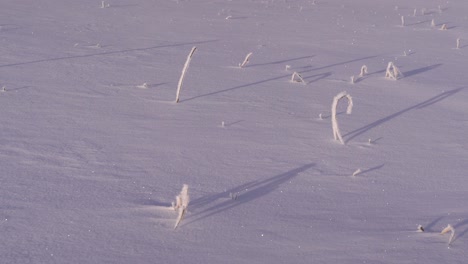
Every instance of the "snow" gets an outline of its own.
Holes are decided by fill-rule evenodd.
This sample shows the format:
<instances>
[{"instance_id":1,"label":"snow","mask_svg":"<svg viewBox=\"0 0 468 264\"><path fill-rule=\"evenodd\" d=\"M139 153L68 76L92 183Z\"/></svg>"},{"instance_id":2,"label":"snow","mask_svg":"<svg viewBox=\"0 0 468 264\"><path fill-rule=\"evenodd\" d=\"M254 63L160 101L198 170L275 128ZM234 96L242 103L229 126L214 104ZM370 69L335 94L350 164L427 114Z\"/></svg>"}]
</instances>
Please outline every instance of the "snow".
<instances>
[{"instance_id":1,"label":"snow","mask_svg":"<svg viewBox=\"0 0 468 264\"><path fill-rule=\"evenodd\" d=\"M3 1L0 13L0 87L6 86L0 93L0 255L2 263L464 263L467 259L468 199L468 144L465 139L468 125L468 78L465 74L468 37L468 3L463 0L348 1L338 0L202 0L192 1L108 0L108 8L101 8L101 1ZM346 103L338 103L337 117L345 145L333 139L330 113L333 97L344 90L353 97L353 115L345 115ZM173 228L178 214L170 206L183 185L188 183L191 201L177 230ZM177 84L185 60L192 46L198 47L184 80L179 104L174 102ZM405 76L398 80L385 79L385 68L392 60ZM457 231L449 248L447 235L438 234L449 224ZM370 72L352 84L350 80L365 64ZM293 71L304 77L306 85L289 82ZM252 55L244 68L237 67L250 51ZM456 49L456 39L461 38L461 49ZM401 27L401 16L405 16L405 26ZM444 23L449 30L437 30ZM426 232L418 232L418 225L422 225ZM437 28L430 26L433 18Z\"/></svg>"}]
</instances>

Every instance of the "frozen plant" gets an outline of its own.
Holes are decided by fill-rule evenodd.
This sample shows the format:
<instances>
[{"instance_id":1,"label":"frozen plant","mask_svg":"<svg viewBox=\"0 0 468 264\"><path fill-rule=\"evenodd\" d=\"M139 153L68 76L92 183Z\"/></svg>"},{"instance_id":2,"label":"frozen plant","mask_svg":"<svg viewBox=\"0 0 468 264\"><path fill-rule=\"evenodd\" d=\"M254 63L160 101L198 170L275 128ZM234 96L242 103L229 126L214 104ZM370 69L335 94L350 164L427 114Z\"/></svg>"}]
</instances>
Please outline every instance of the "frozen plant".
<instances>
[{"instance_id":1,"label":"frozen plant","mask_svg":"<svg viewBox=\"0 0 468 264\"><path fill-rule=\"evenodd\" d=\"M248 64L250 58L253 53L251 52L247 54L243 62L239 64L239 68L242 68Z\"/></svg>"},{"instance_id":2,"label":"frozen plant","mask_svg":"<svg viewBox=\"0 0 468 264\"><path fill-rule=\"evenodd\" d=\"M435 27L436 26L435 21L435 19L432 19L431 22L431 27Z\"/></svg>"},{"instance_id":3,"label":"frozen plant","mask_svg":"<svg viewBox=\"0 0 468 264\"><path fill-rule=\"evenodd\" d=\"M363 65L361 68L361 70L359 76L360 77L364 77L365 74L368 74L368 69L366 65Z\"/></svg>"},{"instance_id":4,"label":"frozen plant","mask_svg":"<svg viewBox=\"0 0 468 264\"><path fill-rule=\"evenodd\" d=\"M422 225L418 225L417 229L419 233L420 232L424 232L424 229Z\"/></svg>"},{"instance_id":5,"label":"frozen plant","mask_svg":"<svg viewBox=\"0 0 468 264\"><path fill-rule=\"evenodd\" d=\"M286 65L285 68L286 71L288 71L292 68L291 67L290 65Z\"/></svg>"},{"instance_id":6,"label":"frozen plant","mask_svg":"<svg viewBox=\"0 0 468 264\"><path fill-rule=\"evenodd\" d=\"M291 82L297 83L301 83L306 84L304 80L300 74L296 72L294 72L291 77Z\"/></svg>"},{"instance_id":7,"label":"frozen plant","mask_svg":"<svg viewBox=\"0 0 468 264\"><path fill-rule=\"evenodd\" d=\"M403 77L403 75L399 69L395 66L393 62L389 62L387 66L385 77L390 79L397 80L402 77Z\"/></svg>"},{"instance_id":8,"label":"frozen plant","mask_svg":"<svg viewBox=\"0 0 468 264\"><path fill-rule=\"evenodd\" d=\"M4 92L6 92L6 86L3 86L1 91Z\"/></svg>"},{"instance_id":9,"label":"frozen plant","mask_svg":"<svg viewBox=\"0 0 468 264\"><path fill-rule=\"evenodd\" d=\"M361 173L362 172L360 168L358 168L352 175L353 177Z\"/></svg>"},{"instance_id":10,"label":"frozen plant","mask_svg":"<svg viewBox=\"0 0 468 264\"><path fill-rule=\"evenodd\" d=\"M149 88L149 86L146 82L141 85L136 86L139 88L145 89Z\"/></svg>"},{"instance_id":11,"label":"frozen plant","mask_svg":"<svg viewBox=\"0 0 468 264\"><path fill-rule=\"evenodd\" d=\"M413 13L413 17L416 17L417 9L415 8Z\"/></svg>"},{"instance_id":12,"label":"frozen plant","mask_svg":"<svg viewBox=\"0 0 468 264\"><path fill-rule=\"evenodd\" d=\"M356 80L355 76L353 76L355 75L351 76L351 83L354 84Z\"/></svg>"},{"instance_id":13,"label":"frozen plant","mask_svg":"<svg viewBox=\"0 0 468 264\"><path fill-rule=\"evenodd\" d=\"M232 193L232 191L229 195L232 200L237 200L238 199L238 195L240 194L236 193Z\"/></svg>"},{"instance_id":14,"label":"frozen plant","mask_svg":"<svg viewBox=\"0 0 468 264\"><path fill-rule=\"evenodd\" d=\"M177 197L176 195L176 201L175 206L173 203L173 206L174 210L178 210L178 216L175 224L174 229L176 229L180 223L186 213L188 205L190 201L190 198L188 192L188 185L184 184L180 193Z\"/></svg>"},{"instance_id":15,"label":"frozen plant","mask_svg":"<svg viewBox=\"0 0 468 264\"><path fill-rule=\"evenodd\" d=\"M449 247L451 245L451 241L452 242L455 235L455 230L449 223L448 226L443 229L440 234L442 235L450 231L451 233L448 243Z\"/></svg>"},{"instance_id":16,"label":"frozen plant","mask_svg":"<svg viewBox=\"0 0 468 264\"><path fill-rule=\"evenodd\" d=\"M348 102L348 105L346 113L351 115L353 104L352 98L345 90L334 97L332 104L332 110L331 108L332 116L332 123L333 135L335 140L339 140L344 146L345 143L342 138L338 125L336 115L338 101L343 98L347 98Z\"/></svg>"},{"instance_id":17,"label":"frozen plant","mask_svg":"<svg viewBox=\"0 0 468 264\"><path fill-rule=\"evenodd\" d=\"M448 29L446 24L444 24L438 29L441 30L447 30Z\"/></svg>"},{"instance_id":18,"label":"frozen plant","mask_svg":"<svg viewBox=\"0 0 468 264\"><path fill-rule=\"evenodd\" d=\"M404 16L401 16L401 26L404 27L405 25L405 21Z\"/></svg>"},{"instance_id":19,"label":"frozen plant","mask_svg":"<svg viewBox=\"0 0 468 264\"><path fill-rule=\"evenodd\" d=\"M182 85L184 77L188 68L193 55L197 48L194 45L191 50L187 58L183 68L182 71L178 84L176 95L176 99L175 102L178 103L179 101L180 92Z\"/></svg>"},{"instance_id":20,"label":"frozen plant","mask_svg":"<svg viewBox=\"0 0 468 264\"><path fill-rule=\"evenodd\" d=\"M99 8L106 8L110 7L110 4L107 3L106 5L105 1L101 1L101 7Z\"/></svg>"},{"instance_id":21,"label":"frozen plant","mask_svg":"<svg viewBox=\"0 0 468 264\"><path fill-rule=\"evenodd\" d=\"M457 38L456 43L456 49L460 49L460 38Z\"/></svg>"}]
</instances>

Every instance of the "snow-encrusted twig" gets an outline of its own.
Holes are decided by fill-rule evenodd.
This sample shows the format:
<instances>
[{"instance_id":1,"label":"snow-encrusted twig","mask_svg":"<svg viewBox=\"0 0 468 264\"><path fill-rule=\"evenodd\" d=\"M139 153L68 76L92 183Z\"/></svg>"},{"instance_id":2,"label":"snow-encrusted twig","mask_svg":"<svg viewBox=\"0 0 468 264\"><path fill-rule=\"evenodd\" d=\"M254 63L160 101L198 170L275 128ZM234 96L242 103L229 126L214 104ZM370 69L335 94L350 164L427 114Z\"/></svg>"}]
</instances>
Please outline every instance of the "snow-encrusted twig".
<instances>
[{"instance_id":1,"label":"snow-encrusted twig","mask_svg":"<svg viewBox=\"0 0 468 264\"><path fill-rule=\"evenodd\" d=\"M137 88L145 89L149 88L148 84L146 82L141 85L138 85Z\"/></svg>"},{"instance_id":2,"label":"snow-encrusted twig","mask_svg":"<svg viewBox=\"0 0 468 264\"><path fill-rule=\"evenodd\" d=\"M197 48L194 45L191 50L184 65L181 75L179 80L176 94L176 98L175 102L178 103L179 101L180 92L185 74L188 68L192 57L194 53Z\"/></svg>"},{"instance_id":3,"label":"snow-encrusted twig","mask_svg":"<svg viewBox=\"0 0 468 264\"><path fill-rule=\"evenodd\" d=\"M188 185L184 184L180 193L177 197L176 195L176 201L175 205L173 205L174 210L178 210L178 216L175 224L174 229L176 229L182 220L186 213L188 205L190 201L190 198L188 194Z\"/></svg>"},{"instance_id":4,"label":"snow-encrusted twig","mask_svg":"<svg viewBox=\"0 0 468 264\"><path fill-rule=\"evenodd\" d=\"M448 226L443 229L440 234L442 235L450 231L451 233L448 243L449 247L450 246L452 242L455 235L455 230L449 223Z\"/></svg>"},{"instance_id":5,"label":"snow-encrusted twig","mask_svg":"<svg viewBox=\"0 0 468 264\"><path fill-rule=\"evenodd\" d=\"M101 7L99 8L106 8L110 7L110 4L107 3L106 5L105 1L101 1Z\"/></svg>"},{"instance_id":6,"label":"snow-encrusted twig","mask_svg":"<svg viewBox=\"0 0 468 264\"><path fill-rule=\"evenodd\" d=\"M239 68L243 68L244 66L248 64L250 58L253 53L251 52L247 54L243 62L239 64Z\"/></svg>"},{"instance_id":7,"label":"snow-encrusted twig","mask_svg":"<svg viewBox=\"0 0 468 264\"><path fill-rule=\"evenodd\" d=\"M424 232L425 231L422 225L418 225L417 230L419 232Z\"/></svg>"},{"instance_id":8,"label":"snow-encrusted twig","mask_svg":"<svg viewBox=\"0 0 468 264\"><path fill-rule=\"evenodd\" d=\"M353 177L361 173L362 172L360 168L358 168L352 175Z\"/></svg>"},{"instance_id":9,"label":"snow-encrusted twig","mask_svg":"<svg viewBox=\"0 0 468 264\"><path fill-rule=\"evenodd\" d=\"M294 72L291 77L291 82L300 83L306 84L306 83L300 74L296 72Z\"/></svg>"},{"instance_id":10,"label":"snow-encrusted twig","mask_svg":"<svg viewBox=\"0 0 468 264\"><path fill-rule=\"evenodd\" d=\"M368 69L366 65L363 65L361 68L361 70L359 76L360 77L364 77L367 73L368 75Z\"/></svg>"},{"instance_id":11,"label":"snow-encrusted twig","mask_svg":"<svg viewBox=\"0 0 468 264\"><path fill-rule=\"evenodd\" d=\"M457 38L456 43L456 49L460 49L460 38Z\"/></svg>"},{"instance_id":12,"label":"snow-encrusted twig","mask_svg":"<svg viewBox=\"0 0 468 264\"><path fill-rule=\"evenodd\" d=\"M395 66L393 62L389 62L387 66L385 77L390 79L397 80L402 77L403 77L403 75L399 69Z\"/></svg>"},{"instance_id":13,"label":"snow-encrusted twig","mask_svg":"<svg viewBox=\"0 0 468 264\"><path fill-rule=\"evenodd\" d=\"M332 116L332 123L333 135L335 140L339 140L342 144L346 144L345 143L342 138L338 125L336 115L337 105L339 100L343 98L347 98L348 100L348 105L346 113L351 115L353 104L352 98L345 90L334 97L332 104L332 110L331 108Z\"/></svg>"}]
</instances>

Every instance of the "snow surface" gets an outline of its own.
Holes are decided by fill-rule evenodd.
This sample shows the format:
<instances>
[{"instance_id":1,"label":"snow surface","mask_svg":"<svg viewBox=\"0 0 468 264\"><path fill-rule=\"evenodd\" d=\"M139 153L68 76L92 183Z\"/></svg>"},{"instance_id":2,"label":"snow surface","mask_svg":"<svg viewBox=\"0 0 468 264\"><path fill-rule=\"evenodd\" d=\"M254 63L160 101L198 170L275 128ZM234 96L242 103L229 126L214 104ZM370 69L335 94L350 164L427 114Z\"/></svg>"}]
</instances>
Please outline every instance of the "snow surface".
<instances>
[{"instance_id":1,"label":"snow surface","mask_svg":"<svg viewBox=\"0 0 468 264\"><path fill-rule=\"evenodd\" d=\"M468 2L464 0L402 0L386 1L364 0L159 0L109 0L105 9L98 0L66 1L53 0L31 1L3 0L0 11L0 87L6 86L0 93L0 263L452 263L466 263L468 243L468 140L468 77L465 70L468 46ZM353 114L345 116L346 103L340 102L337 117L346 146L333 139L330 114L333 96L345 90L354 98ZM169 208L184 183L189 184L190 204L180 227L173 229L178 213ZM182 87L180 104L174 103L177 82L189 50L197 47ZM385 67L392 60L405 77L396 81L384 79ZM448 247L449 236L438 233L450 223L457 230L452 245ZM358 75L362 65L367 65L370 73L352 84L350 77ZM289 82L294 70L303 77L307 84ZM238 66L249 52L253 52L249 64L240 70ZM455 49L457 37L461 39L461 49ZM420 223L427 232L416 232ZM401 26L401 16L405 16L406 27ZM437 30L444 23L449 30ZM429 26L433 18L437 28Z\"/></svg>"}]
</instances>

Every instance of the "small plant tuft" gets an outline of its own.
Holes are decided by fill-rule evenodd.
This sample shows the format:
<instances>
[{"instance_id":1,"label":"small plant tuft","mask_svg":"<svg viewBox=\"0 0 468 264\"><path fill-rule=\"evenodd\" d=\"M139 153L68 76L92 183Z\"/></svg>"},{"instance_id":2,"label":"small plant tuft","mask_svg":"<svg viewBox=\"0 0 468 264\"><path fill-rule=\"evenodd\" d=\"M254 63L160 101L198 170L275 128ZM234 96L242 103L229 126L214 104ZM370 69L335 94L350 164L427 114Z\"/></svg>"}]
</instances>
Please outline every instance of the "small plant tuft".
<instances>
[{"instance_id":1,"label":"small plant tuft","mask_svg":"<svg viewBox=\"0 0 468 264\"><path fill-rule=\"evenodd\" d=\"M399 70L397 66L395 66L393 62L389 62L387 66L385 77L389 79L396 80L397 80L403 77L403 75L400 70Z\"/></svg>"},{"instance_id":2,"label":"small plant tuft","mask_svg":"<svg viewBox=\"0 0 468 264\"><path fill-rule=\"evenodd\" d=\"M306 84L306 83L300 74L296 72L293 72L292 76L291 77L291 82L296 83L301 83Z\"/></svg>"}]
</instances>

